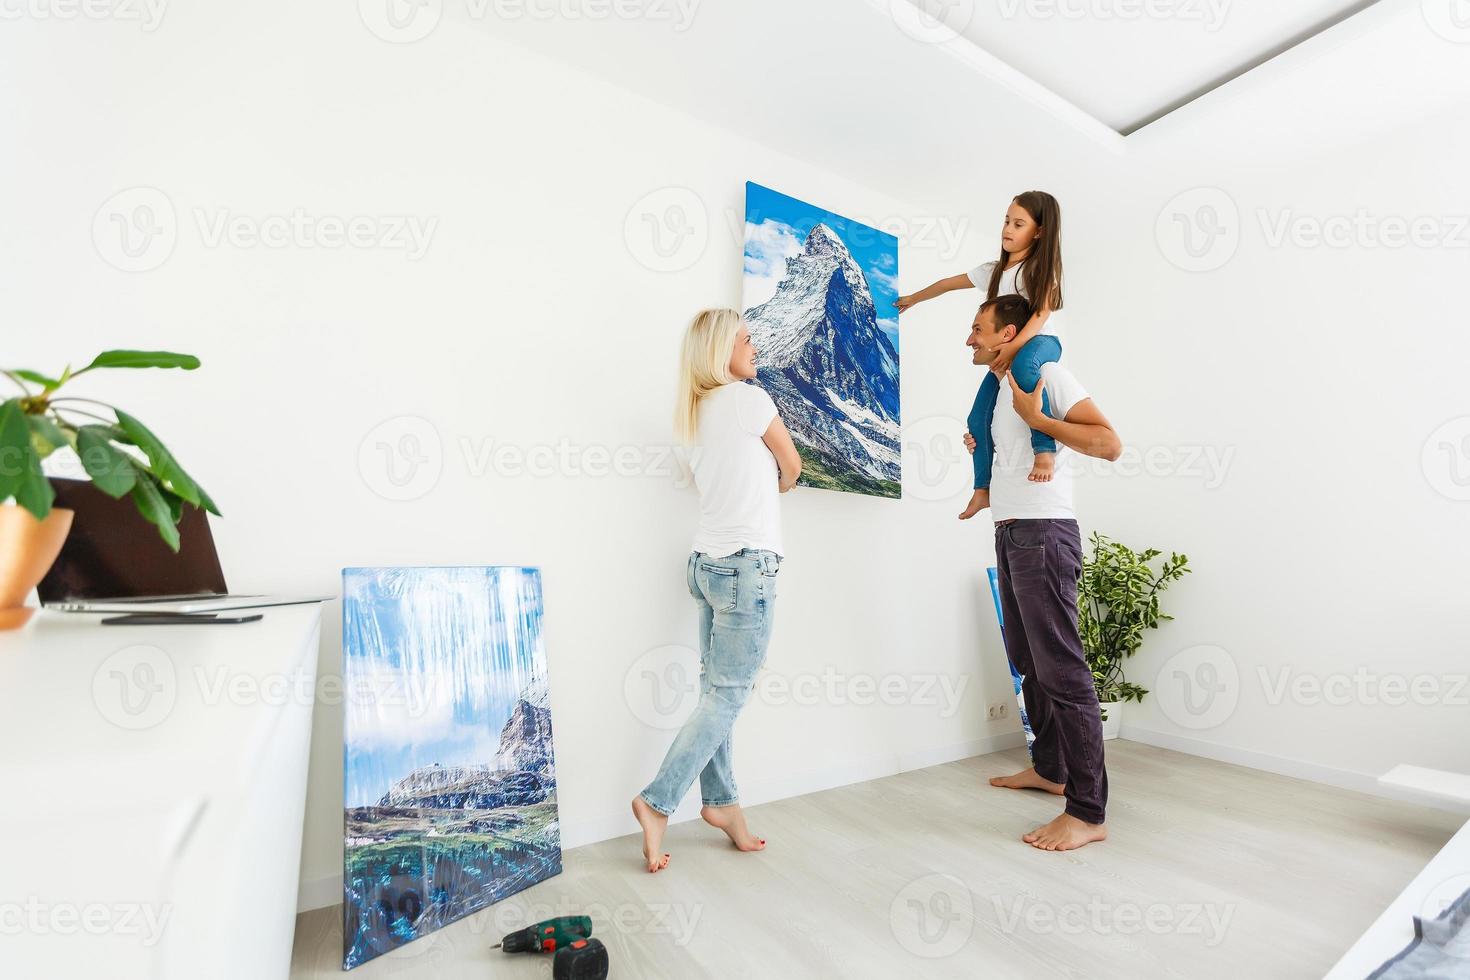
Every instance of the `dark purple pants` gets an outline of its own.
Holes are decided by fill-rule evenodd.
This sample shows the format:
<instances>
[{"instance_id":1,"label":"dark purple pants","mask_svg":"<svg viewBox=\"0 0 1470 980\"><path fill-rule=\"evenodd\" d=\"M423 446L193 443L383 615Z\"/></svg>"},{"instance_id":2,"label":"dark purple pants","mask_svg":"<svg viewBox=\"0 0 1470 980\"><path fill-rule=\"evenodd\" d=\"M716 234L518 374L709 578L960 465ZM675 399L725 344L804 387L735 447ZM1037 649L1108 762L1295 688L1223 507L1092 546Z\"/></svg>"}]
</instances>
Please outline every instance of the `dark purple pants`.
<instances>
[{"instance_id":1,"label":"dark purple pants","mask_svg":"<svg viewBox=\"0 0 1470 980\"><path fill-rule=\"evenodd\" d=\"M1069 519L1019 519L996 526L996 550L1006 649L1010 659L1022 676L1025 707L1035 735L1032 754L1037 773L1047 780L1065 784L1066 812L1092 825L1104 822L1107 795L1100 708L1079 635L1077 623L1077 594L1082 555L1077 522Z\"/></svg>"}]
</instances>

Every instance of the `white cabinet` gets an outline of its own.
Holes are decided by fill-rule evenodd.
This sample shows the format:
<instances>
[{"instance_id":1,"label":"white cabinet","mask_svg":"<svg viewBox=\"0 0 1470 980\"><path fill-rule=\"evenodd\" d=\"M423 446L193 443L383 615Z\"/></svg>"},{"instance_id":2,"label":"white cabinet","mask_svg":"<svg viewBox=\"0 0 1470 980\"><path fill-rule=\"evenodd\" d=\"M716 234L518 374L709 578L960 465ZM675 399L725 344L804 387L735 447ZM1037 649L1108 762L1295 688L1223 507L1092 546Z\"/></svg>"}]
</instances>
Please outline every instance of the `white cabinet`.
<instances>
[{"instance_id":1,"label":"white cabinet","mask_svg":"<svg viewBox=\"0 0 1470 980\"><path fill-rule=\"evenodd\" d=\"M40 613L22 630L0 634L0 839L0 974L8 978L286 978L294 926L320 623L319 604L263 608L261 622L219 626L103 627L99 615Z\"/></svg>"}]
</instances>

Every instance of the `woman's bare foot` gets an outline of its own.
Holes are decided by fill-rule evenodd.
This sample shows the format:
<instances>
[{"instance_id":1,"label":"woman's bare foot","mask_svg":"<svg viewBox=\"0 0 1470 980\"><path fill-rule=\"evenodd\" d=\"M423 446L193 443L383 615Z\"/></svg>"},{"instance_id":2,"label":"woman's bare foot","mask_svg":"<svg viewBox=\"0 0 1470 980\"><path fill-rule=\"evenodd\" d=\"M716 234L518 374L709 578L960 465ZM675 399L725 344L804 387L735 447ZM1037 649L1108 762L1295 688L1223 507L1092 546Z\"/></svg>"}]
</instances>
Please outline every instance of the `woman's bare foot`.
<instances>
[{"instance_id":1,"label":"woman's bare foot","mask_svg":"<svg viewBox=\"0 0 1470 980\"><path fill-rule=\"evenodd\" d=\"M737 804L717 807L707 805L702 808L701 817L709 824L725 832L735 846L742 851L756 851L765 849L765 840L756 837L748 830L742 808Z\"/></svg>"},{"instance_id":2,"label":"woman's bare foot","mask_svg":"<svg viewBox=\"0 0 1470 980\"><path fill-rule=\"evenodd\" d=\"M1056 795L1064 795L1065 785L1051 781L1039 776L1033 766L1013 775L1007 776L992 777L989 781L990 785L998 787L1020 789L1037 789Z\"/></svg>"},{"instance_id":3,"label":"woman's bare foot","mask_svg":"<svg viewBox=\"0 0 1470 980\"><path fill-rule=\"evenodd\" d=\"M668 817L654 809L639 796L632 800L632 810L642 829L643 835L643 851L649 873L656 873L668 865L670 858L669 854L660 850L663 836L667 826Z\"/></svg>"},{"instance_id":4,"label":"woman's bare foot","mask_svg":"<svg viewBox=\"0 0 1470 980\"><path fill-rule=\"evenodd\" d=\"M1050 822L1022 836L1023 841L1039 849L1054 851L1065 851L1079 848L1092 842L1105 840L1107 836L1105 825L1087 823L1064 812Z\"/></svg>"},{"instance_id":5,"label":"woman's bare foot","mask_svg":"<svg viewBox=\"0 0 1470 980\"><path fill-rule=\"evenodd\" d=\"M974 489L971 500L964 511L958 515L960 520L966 520L990 506L990 500L989 489Z\"/></svg>"},{"instance_id":6,"label":"woman's bare foot","mask_svg":"<svg viewBox=\"0 0 1470 980\"><path fill-rule=\"evenodd\" d=\"M1053 476L1055 457L1055 453L1035 453L1033 467L1027 479L1032 482L1050 482Z\"/></svg>"}]
</instances>

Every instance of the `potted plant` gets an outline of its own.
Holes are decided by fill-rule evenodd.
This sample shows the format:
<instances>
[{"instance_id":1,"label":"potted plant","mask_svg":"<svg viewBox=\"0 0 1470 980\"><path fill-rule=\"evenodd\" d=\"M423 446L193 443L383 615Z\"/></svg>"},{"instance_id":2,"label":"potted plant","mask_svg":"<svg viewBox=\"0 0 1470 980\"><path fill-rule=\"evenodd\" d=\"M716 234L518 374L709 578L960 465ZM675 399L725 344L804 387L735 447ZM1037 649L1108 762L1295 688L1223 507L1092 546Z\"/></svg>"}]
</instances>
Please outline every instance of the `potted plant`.
<instances>
[{"instance_id":1,"label":"potted plant","mask_svg":"<svg viewBox=\"0 0 1470 980\"><path fill-rule=\"evenodd\" d=\"M1141 648L1145 631L1157 628L1160 621L1174 618L1160 612L1159 594L1190 571L1187 556L1171 553L1156 570L1154 563L1163 553L1155 548L1136 553L1125 545L1094 532L1090 538L1091 553L1084 558L1078 596L1079 628L1084 650L1103 712L1104 738L1116 738L1121 724L1122 705L1129 701L1141 701L1148 691L1124 679L1124 662Z\"/></svg>"},{"instance_id":2,"label":"potted plant","mask_svg":"<svg viewBox=\"0 0 1470 980\"><path fill-rule=\"evenodd\" d=\"M99 490L115 498L130 495L140 513L157 527L162 538L176 552L180 544L177 527L184 502L220 514L209 495L192 479L153 432L128 413L92 399L57 394L69 382L91 371L108 368L198 368L199 360L192 355L155 351L114 350L103 352L80 370L65 369L55 378L27 369L0 369L20 393L0 403L0 628L15 628L28 620L32 611L23 606L26 597L51 567L71 526L71 511L53 507L54 492L43 472L41 461L62 448L74 450L88 478Z\"/></svg>"}]
</instances>

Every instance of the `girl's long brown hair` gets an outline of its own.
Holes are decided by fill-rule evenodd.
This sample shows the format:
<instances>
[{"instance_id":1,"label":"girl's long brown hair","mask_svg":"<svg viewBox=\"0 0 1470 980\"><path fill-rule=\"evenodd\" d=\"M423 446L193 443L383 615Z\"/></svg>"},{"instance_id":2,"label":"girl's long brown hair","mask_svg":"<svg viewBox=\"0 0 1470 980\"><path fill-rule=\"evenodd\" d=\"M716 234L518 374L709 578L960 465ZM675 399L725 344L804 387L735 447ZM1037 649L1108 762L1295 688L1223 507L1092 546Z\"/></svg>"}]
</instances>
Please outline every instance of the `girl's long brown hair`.
<instances>
[{"instance_id":1,"label":"girl's long brown hair","mask_svg":"<svg viewBox=\"0 0 1470 980\"><path fill-rule=\"evenodd\" d=\"M1021 281L1027 297L1037 310L1046 304L1053 312L1062 308L1062 286L1063 270L1060 239L1061 233L1061 219L1059 203L1051 194L1031 189L1015 197L1012 202L1022 206L1042 231L1032 245L1020 271ZM989 282L987 299L995 299L1009 255L1002 249L999 260L995 263ZM1043 303L1043 298L1049 298L1049 303Z\"/></svg>"}]
</instances>

